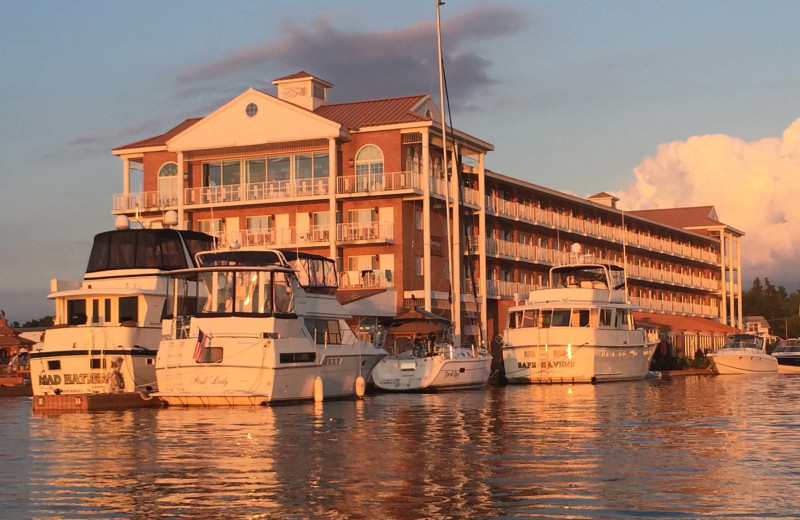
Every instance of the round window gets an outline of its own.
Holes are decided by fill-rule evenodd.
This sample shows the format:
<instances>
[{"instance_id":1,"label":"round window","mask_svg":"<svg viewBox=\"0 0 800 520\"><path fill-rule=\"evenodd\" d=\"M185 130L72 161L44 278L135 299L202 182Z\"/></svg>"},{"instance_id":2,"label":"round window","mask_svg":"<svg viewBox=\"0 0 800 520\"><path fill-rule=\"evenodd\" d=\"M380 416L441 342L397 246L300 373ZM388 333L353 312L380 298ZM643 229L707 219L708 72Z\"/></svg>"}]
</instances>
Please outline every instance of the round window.
<instances>
[{"instance_id":1,"label":"round window","mask_svg":"<svg viewBox=\"0 0 800 520\"><path fill-rule=\"evenodd\" d=\"M247 105L246 109L246 113L248 117L253 117L257 114L258 110L258 108L256 104L255 103L251 103Z\"/></svg>"}]
</instances>

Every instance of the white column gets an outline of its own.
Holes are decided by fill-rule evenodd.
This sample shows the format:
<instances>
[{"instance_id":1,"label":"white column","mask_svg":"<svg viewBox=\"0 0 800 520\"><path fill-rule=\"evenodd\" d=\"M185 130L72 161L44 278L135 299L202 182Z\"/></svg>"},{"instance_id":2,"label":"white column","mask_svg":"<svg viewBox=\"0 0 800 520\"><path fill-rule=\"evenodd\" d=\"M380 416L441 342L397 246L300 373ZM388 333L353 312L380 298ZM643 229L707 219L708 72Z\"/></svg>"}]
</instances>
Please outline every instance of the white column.
<instances>
[{"instance_id":1,"label":"white column","mask_svg":"<svg viewBox=\"0 0 800 520\"><path fill-rule=\"evenodd\" d=\"M430 226L431 220L430 209L431 211L430 188L432 176L430 171L426 169L421 174L423 193L423 255L423 289L425 301L424 306L425 310L430 312L432 308L431 242L431 231ZM423 152L428 145L428 131L423 134Z\"/></svg>"},{"instance_id":2,"label":"white column","mask_svg":"<svg viewBox=\"0 0 800 520\"><path fill-rule=\"evenodd\" d=\"M738 308L738 326L740 329L744 329L742 304L743 306L742 297L742 276L741 253L741 237L737 236L736 239L737 263L737 286Z\"/></svg>"},{"instance_id":3,"label":"white column","mask_svg":"<svg viewBox=\"0 0 800 520\"><path fill-rule=\"evenodd\" d=\"M737 253L734 245L734 238L732 234L728 234L728 245L729 243L728 253L729 293L729 303L730 325L735 327L737 324L736 316L735 293L736 292L735 285L735 274L733 266L734 264L734 255Z\"/></svg>"},{"instance_id":4,"label":"white column","mask_svg":"<svg viewBox=\"0 0 800 520\"><path fill-rule=\"evenodd\" d=\"M720 264L722 280L721 281L720 315L722 323L729 324L727 310L727 295L726 266L726 252L724 231L720 230Z\"/></svg>"},{"instance_id":5,"label":"white column","mask_svg":"<svg viewBox=\"0 0 800 520\"><path fill-rule=\"evenodd\" d=\"M478 173L479 183L479 219L478 242L479 264L478 272L480 277L480 281L478 294L480 309L482 335L487 347L492 343L487 334L488 313L487 304L488 300L487 296L488 288L488 269L486 251L486 239L487 235L486 224L486 200L485 177L484 162L485 154L480 152L479 157Z\"/></svg>"},{"instance_id":6,"label":"white column","mask_svg":"<svg viewBox=\"0 0 800 520\"><path fill-rule=\"evenodd\" d=\"M343 266L337 257L336 240L336 229L337 225L336 210L336 187L338 156L337 151L336 140L332 138L329 141L329 178L328 182L329 200L329 231L328 235L329 241L329 257L337 261L337 268ZM311 225L314 225L312 220Z\"/></svg>"},{"instance_id":7,"label":"white column","mask_svg":"<svg viewBox=\"0 0 800 520\"><path fill-rule=\"evenodd\" d=\"M185 200L184 159L182 151L177 153L178 186L179 186L177 197L178 205L178 222L177 229L185 229L185 224L184 226L185 218L184 208Z\"/></svg>"},{"instance_id":8,"label":"white column","mask_svg":"<svg viewBox=\"0 0 800 520\"><path fill-rule=\"evenodd\" d=\"M130 191L130 159L126 157L122 159L123 161L123 195L125 196L129 195Z\"/></svg>"},{"instance_id":9,"label":"white column","mask_svg":"<svg viewBox=\"0 0 800 520\"><path fill-rule=\"evenodd\" d=\"M452 224L451 238L452 242L452 264L449 268L450 279L453 290L452 299L452 319L455 325L454 338L456 345L461 345L462 337L462 327L461 312L462 304L461 297L462 293L461 272L461 233L460 216L461 208L459 198L459 177L458 166L455 153L451 161L451 168L452 172L450 180L450 190L448 190L453 201Z\"/></svg>"}]
</instances>

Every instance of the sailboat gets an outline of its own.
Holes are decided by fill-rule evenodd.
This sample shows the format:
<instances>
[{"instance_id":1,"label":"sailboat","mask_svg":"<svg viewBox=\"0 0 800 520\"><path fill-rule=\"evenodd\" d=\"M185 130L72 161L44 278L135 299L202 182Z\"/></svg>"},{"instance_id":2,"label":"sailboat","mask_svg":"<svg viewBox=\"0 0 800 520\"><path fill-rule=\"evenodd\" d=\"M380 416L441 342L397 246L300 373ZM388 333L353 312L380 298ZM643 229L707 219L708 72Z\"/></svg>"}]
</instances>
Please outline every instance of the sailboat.
<instances>
[{"instance_id":1,"label":"sailboat","mask_svg":"<svg viewBox=\"0 0 800 520\"><path fill-rule=\"evenodd\" d=\"M418 308L393 320L384 331L381 344L391 354L378 362L372 374L374 384L377 389L385 391L434 391L481 387L487 385L490 375L492 357L483 345L464 347L457 341L460 337L460 306L455 306L453 316L456 323L423 309ZM439 10L442 1L436 0L437 35L439 59L440 100L442 109L443 171L447 172L447 138L445 116L444 81ZM448 267L452 269L453 244L450 235L450 196L447 194L445 207L449 262ZM457 212L460 204L457 195L455 200ZM454 278L451 272L450 280L452 285Z\"/></svg>"}]
</instances>

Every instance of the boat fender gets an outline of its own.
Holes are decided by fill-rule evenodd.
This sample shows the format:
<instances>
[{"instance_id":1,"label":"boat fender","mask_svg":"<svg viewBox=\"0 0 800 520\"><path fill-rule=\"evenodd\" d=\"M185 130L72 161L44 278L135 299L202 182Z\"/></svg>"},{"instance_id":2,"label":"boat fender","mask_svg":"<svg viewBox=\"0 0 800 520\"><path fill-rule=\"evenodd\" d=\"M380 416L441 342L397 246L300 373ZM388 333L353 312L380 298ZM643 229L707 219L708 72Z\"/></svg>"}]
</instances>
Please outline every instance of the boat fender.
<instances>
[{"instance_id":1,"label":"boat fender","mask_svg":"<svg viewBox=\"0 0 800 520\"><path fill-rule=\"evenodd\" d=\"M365 393L365 382L364 378L360 375L356 378L355 385L355 392L357 397L363 397Z\"/></svg>"},{"instance_id":2,"label":"boat fender","mask_svg":"<svg viewBox=\"0 0 800 520\"><path fill-rule=\"evenodd\" d=\"M322 402L324 397L323 386L323 382L320 376L317 376L314 381L314 402Z\"/></svg>"}]
</instances>

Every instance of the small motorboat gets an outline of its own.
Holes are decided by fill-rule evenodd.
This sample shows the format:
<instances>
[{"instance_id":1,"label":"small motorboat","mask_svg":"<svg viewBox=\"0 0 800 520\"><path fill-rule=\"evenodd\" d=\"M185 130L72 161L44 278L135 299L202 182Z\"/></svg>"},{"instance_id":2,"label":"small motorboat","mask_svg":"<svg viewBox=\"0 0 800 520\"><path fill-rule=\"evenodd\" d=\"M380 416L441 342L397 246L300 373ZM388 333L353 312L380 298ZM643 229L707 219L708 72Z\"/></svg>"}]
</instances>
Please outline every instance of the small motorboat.
<instances>
[{"instance_id":1,"label":"small motorboat","mask_svg":"<svg viewBox=\"0 0 800 520\"><path fill-rule=\"evenodd\" d=\"M778 361L778 373L800 373L800 338L790 338L779 342L772 354Z\"/></svg>"},{"instance_id":2,"label":"small motorboat","mask_svg":"<svg viewBox=\"0 0 800 520\"><path fill-rule=\"evenodd\" d=\"M763 338L750 334L734 334L728 336L722 348L709 354L710 365L714 374L722 375L737 374L766 374L778 372L778 359L766 352Z\"/></svg>"}]
</instances>

